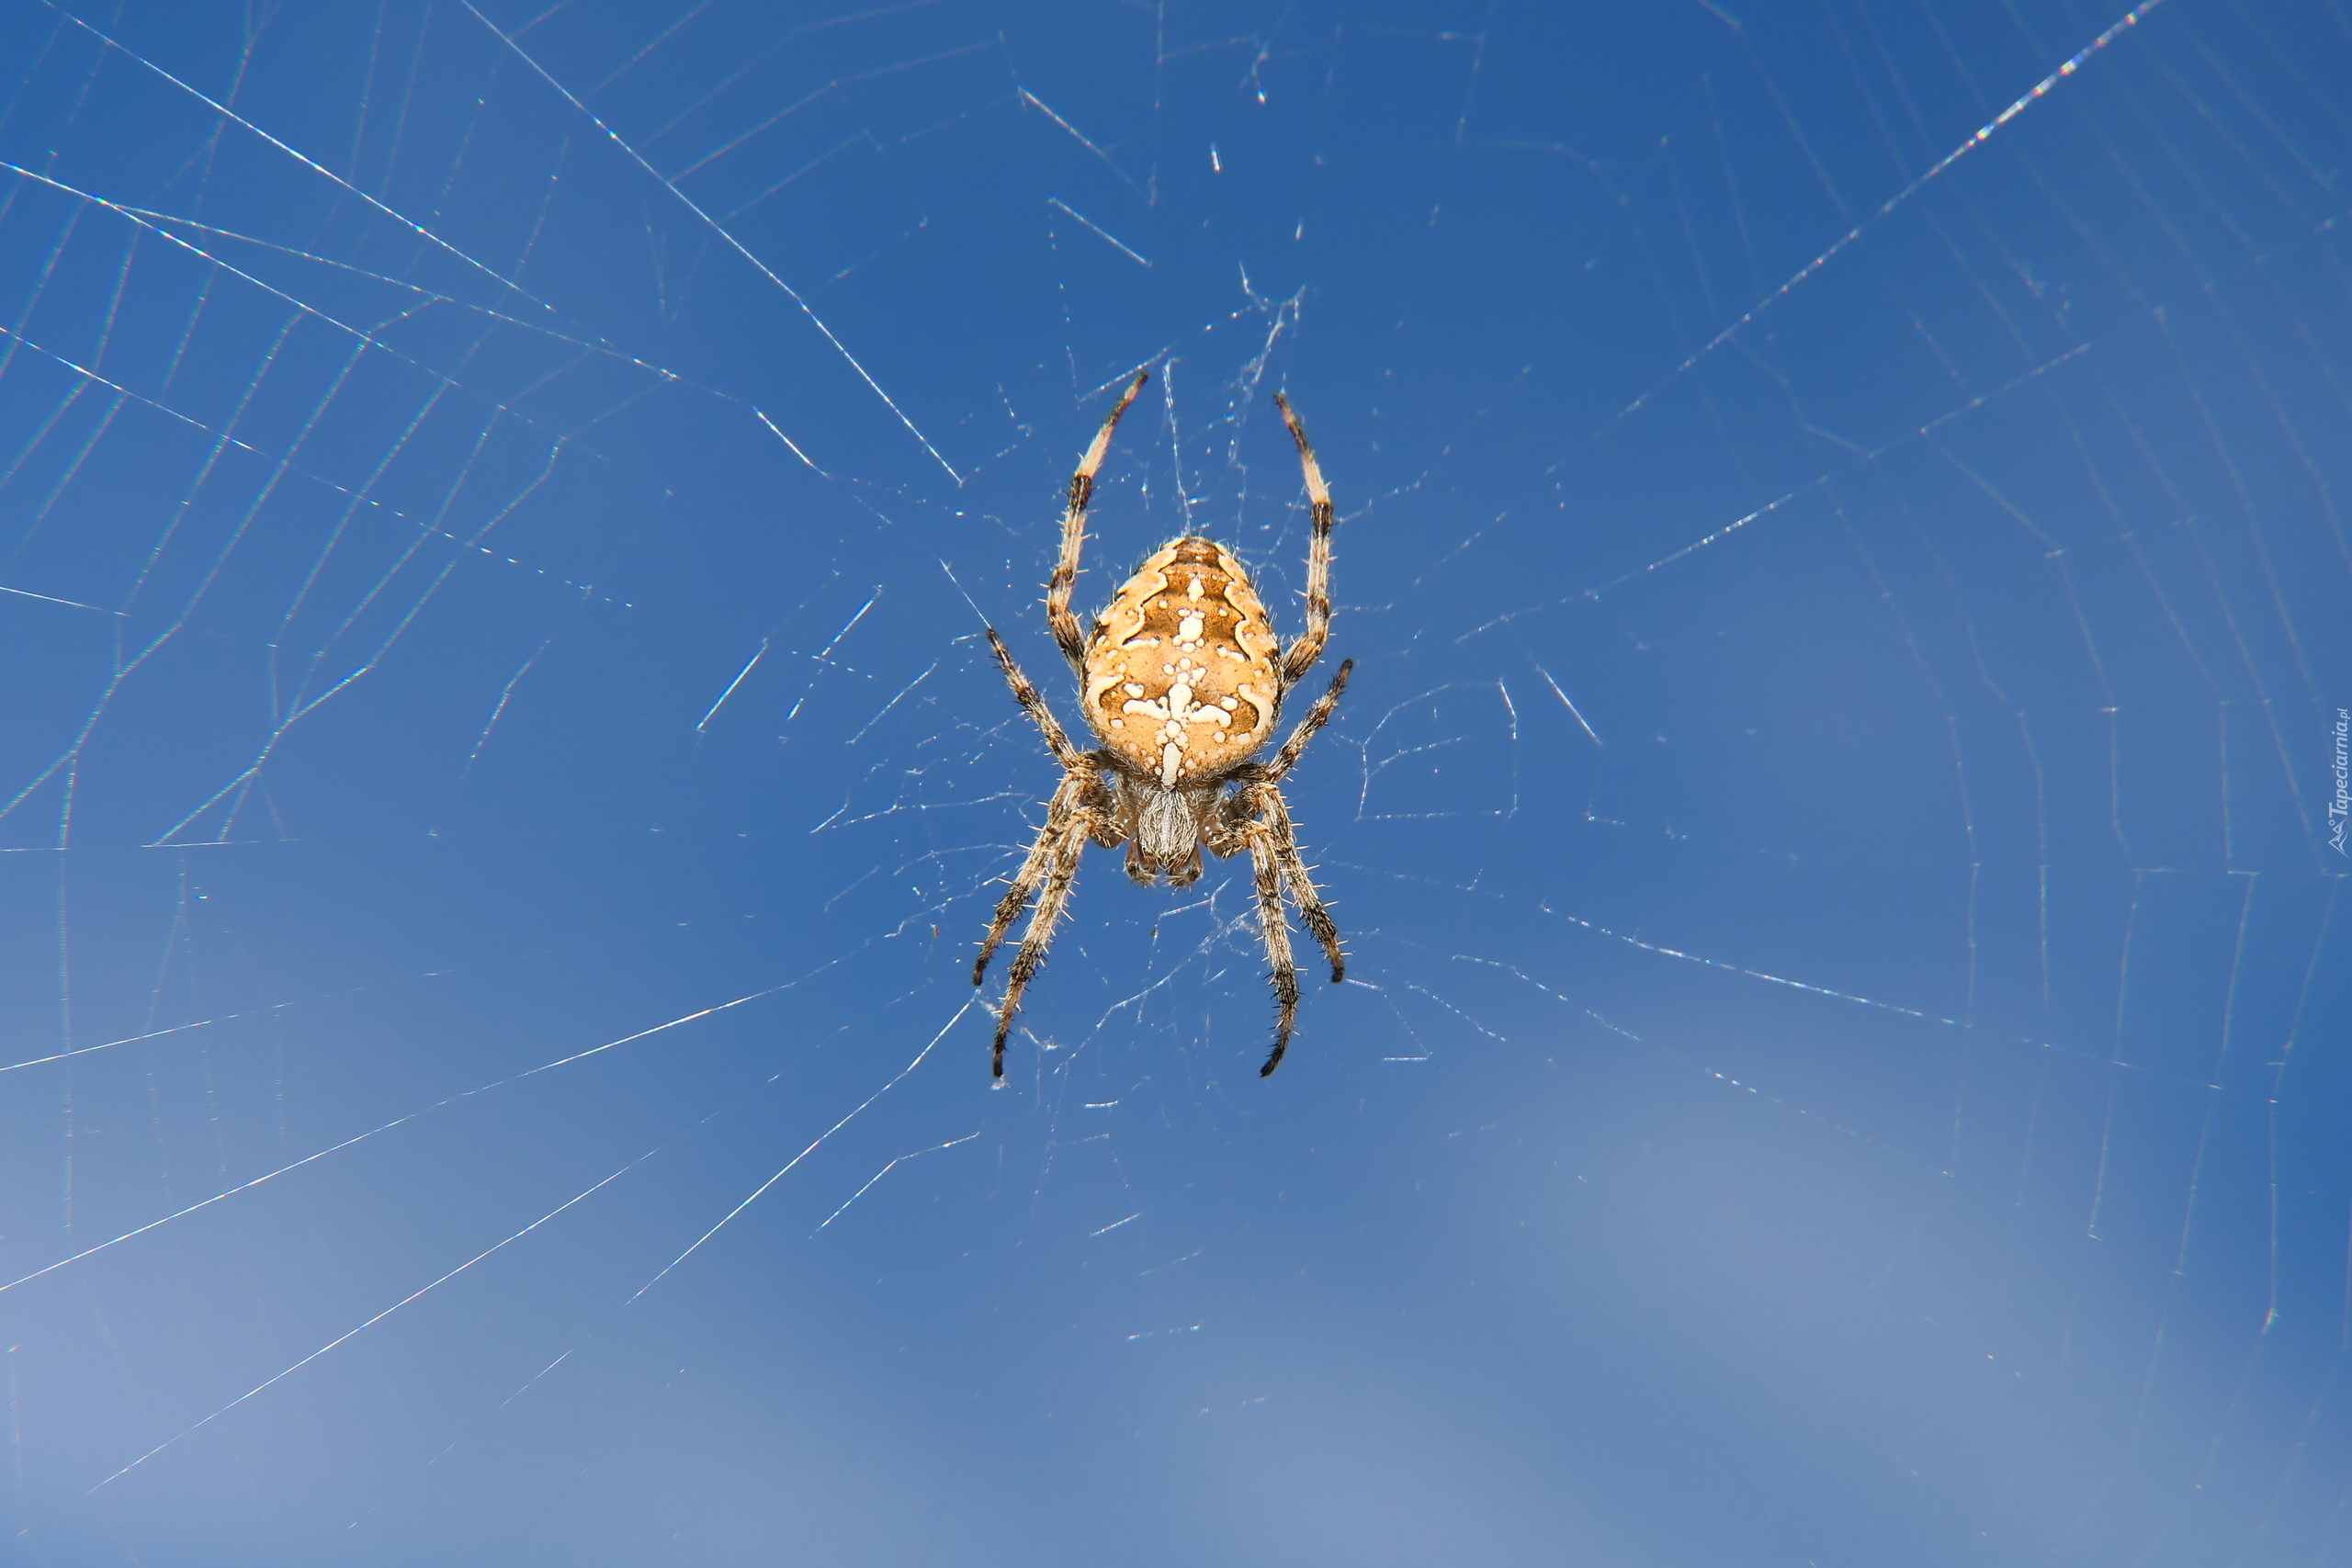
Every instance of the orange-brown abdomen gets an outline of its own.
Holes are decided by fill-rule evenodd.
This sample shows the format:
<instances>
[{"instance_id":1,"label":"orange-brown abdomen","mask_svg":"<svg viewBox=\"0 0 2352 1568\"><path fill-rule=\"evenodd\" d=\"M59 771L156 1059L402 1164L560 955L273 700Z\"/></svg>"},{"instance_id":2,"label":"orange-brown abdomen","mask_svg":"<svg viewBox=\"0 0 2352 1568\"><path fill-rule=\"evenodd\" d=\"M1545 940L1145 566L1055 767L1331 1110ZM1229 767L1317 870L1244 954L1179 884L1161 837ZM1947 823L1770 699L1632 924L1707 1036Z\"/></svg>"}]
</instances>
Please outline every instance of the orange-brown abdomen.
<instances>
[{"instance_id":1,"label":"orange-brown abdomen","mask_svg":"<svg viewBox=\"0 0 2352 1568\"><path fill-rule=\"evenodd\" d=\"M1242 564L1210 540L1187 536L1159 550L1121 587L1102 616L1086 650L1084 700L1087 717L1098 737L1131 768L1171 789L1216 778L1254 755L1271 736L1280 688L1276 664L1279 644Z\"/></svg>"}]
</instances>

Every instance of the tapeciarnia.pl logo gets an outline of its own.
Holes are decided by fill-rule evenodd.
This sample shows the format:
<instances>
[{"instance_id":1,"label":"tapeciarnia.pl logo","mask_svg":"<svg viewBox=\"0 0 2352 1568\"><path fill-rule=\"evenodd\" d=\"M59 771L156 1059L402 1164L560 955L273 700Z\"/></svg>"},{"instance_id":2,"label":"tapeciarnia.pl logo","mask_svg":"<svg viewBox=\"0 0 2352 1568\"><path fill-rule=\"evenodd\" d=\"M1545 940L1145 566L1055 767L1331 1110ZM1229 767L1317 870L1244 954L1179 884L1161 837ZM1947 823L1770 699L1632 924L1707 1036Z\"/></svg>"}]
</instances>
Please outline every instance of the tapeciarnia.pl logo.
<instances>
[{"instance_id":1,"label":"tapeciarnia.pl logo","mask_svg":"<svg viewBox=\"0 0 2352 1568\"><path fill-rule=\"evenodd\" d=\"M2331 847L2352 859L2352 852L2346 849L2347 820L2352 818L2352 796L2347 796L2347 773L2352 770L2352 713L2339 706L2332 732L2333 745L2332 768L2335 788L2328 808Z\"/></svg>"}]
</instances>

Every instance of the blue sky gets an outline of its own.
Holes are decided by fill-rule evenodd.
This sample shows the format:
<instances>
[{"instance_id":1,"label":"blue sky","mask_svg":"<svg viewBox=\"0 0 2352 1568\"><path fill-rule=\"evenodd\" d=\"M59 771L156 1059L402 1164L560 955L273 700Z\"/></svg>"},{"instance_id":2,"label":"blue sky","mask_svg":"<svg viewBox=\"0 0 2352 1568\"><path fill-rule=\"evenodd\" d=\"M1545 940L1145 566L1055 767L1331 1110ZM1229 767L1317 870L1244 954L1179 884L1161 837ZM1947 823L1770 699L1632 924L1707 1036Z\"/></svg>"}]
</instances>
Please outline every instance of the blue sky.
<instances>
[{"instance_id":1,"label":"blue sky","mask_svg":"<svg viewBox=\"0 0 2352 1568\"><path fill-rule=\"evenodd\" d=\"M30 1563L759 1562L2329 1563L2348 1561L2346 942L2333 729L2352 695L2349 30L2339 6L1982 5L778 6L739 0L300 6L0 2L0 1337L7 1374L0 1556ZM1094 852L994 1090L972 951L1057 776L988 656L992 623L1074 723L1039 605L1069 471L1125 378L1154 372L1102 475L1080 605L1182 532L1238 551L1285 628L1298 625L1307 516L1274 390L1306 417L1339 504L1332 655L1357 660L1348 697L1286 789L1352 955L1344 987L1312 973L1288 1062L1259 1079L1272 1016L1246 865L1147 891Z\"/></svg>"}]
</instances>

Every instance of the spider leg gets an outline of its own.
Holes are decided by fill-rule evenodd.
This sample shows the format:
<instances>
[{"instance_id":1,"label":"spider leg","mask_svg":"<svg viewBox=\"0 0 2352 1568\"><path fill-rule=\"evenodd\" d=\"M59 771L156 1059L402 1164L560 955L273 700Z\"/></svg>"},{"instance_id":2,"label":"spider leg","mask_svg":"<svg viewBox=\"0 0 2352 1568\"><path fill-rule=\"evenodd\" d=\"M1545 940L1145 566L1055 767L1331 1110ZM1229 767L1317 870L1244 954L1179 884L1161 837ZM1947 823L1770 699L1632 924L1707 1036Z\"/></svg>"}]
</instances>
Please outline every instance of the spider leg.
<instances>
[{"instance_id":1,"label":"spider leg","mask_svg":"<svg viewBox=\"0 0 2352 1568\"><path fill-rule=\"evenodd\" d=\"M1311 528L1306 586L1306 625L1304 632L1281 657L1280 671L1285 687L1302 678L1319 658L1327 641L1331 615L1329 580L1334 515L1329 494L1306 433L1283 394L1278 390L1273 396L1298 449L1311 508Z\"/></svg>"},{"instance_id":2,"label":"spider leg","mask_svg":"<svg viewBox=\"0 0 2352 1568\"><path fill-rule=\"evenodd\" d=\"M1041 964L1078 871L1080 859L1089 830L1086 816L1073 818L1055 840L1053 869L1044 886L1012 968L1004 998L1001 1003L992 1050L992 1077L1002 1078L1005 1043L1023 993Z\"/></svg>"},{"instance_id":3,"label":"spider leg","mask_svg":"<svg viewBox=\"0 0 2352 1568\"><path fill-rule=\"evenodd\" d=\"M1105 749L1086 754L1086 760L1094 766L1094 784L1087 797L1092 818L1089 828L1094 842L1107 849L1116 849L1132 837L1135 801L1131 794L1117 787L1119 779L1114 755Z\"/></svg>"},{"instance_id":4,"label":"spider leg","mask_svg":"<svg viewBox=\"0 0 2352 1568\"><path fill-rule=\"evenodd\" d=\"M1281 892L1282 874L1271 831L1263 823L1251 822L1244 829L1251 851L1262 932L1272 970L1271 978L1278 1001L1279 1012L1274 1045L1261 1071L1261 1077L1271 1075L1282 1061L1293 1032L1299 992Z\"/></svg>"},{"instance_id":5,"label":"spider leg","mask_svg":"<svg viewBox=\"0 0 2352 1568\"><path fill-rule=\"evenodd\" d=\"M1148 371L1139 371L1103 423L1070 479L1058 561L1049 582L1046 604L1048 623L1056 641L1073 666L1082 676L1086 637L1069 607L1079 566L1087 516L1096 476L1106 457L1115 426L1148 379Z\"/></svg>"},{"instance_id":6,"label":"spider leg","mask_svg":"<svg viewBox=\"0 0 2352 1568\"><path fill-rule=\"evenodd\" d=\"M1049 804L1046 822L1039 830L1020 869L1012 875L1007 894L1001 898L974 965L973 979L976 987L983 983L984 972L993 953L1053 864L1061 840L1075 819L1093 823L1096 815L1087 810L1083 801L1089 781L1076 772L1067 775Z\"/></svg>"},{"instance_id":7,"label":"spider leg","mask_svg":"<svg viewBox=\"0 0 2352 1568\"><path fill-rule=\"evenodd\" d=\"M1258 776L1259 783L1270 785L1277 782L1295 765L1310 739L1333 714L1352 670L1353 659L1344 660L1326 693L1301 721L1272 761Z\"/></svg>"},{"instance_id":8,"label":"spider leg","mask_svg":"<svg viewBox=\"0 0 2352 1568\"><path fill-rule=\"evenodd\" d=\"M1295 829L1280 791L1269 783L1253 789L1254 802L1262 818L1271 850L1299 908L1302 921L1317 940L1331 963L1333 984L1342 982L1345 973L1345 956L1337 925L1321 899L1297 846Z\"/></svg>"},{"instance_id":9,"label":"spider leg","mask_svg":"<svg viewBox=\"0 0 2352 1568\"><path fill-rule=\"evenodd\" d=\"M1018 703L1037 724L1056 759L1066 769L1075 773L1088 766L1085 759L1076 750L1034 684L1030 682L996 631L990 626L986 634Z\"/></svg>"}]
</instances>

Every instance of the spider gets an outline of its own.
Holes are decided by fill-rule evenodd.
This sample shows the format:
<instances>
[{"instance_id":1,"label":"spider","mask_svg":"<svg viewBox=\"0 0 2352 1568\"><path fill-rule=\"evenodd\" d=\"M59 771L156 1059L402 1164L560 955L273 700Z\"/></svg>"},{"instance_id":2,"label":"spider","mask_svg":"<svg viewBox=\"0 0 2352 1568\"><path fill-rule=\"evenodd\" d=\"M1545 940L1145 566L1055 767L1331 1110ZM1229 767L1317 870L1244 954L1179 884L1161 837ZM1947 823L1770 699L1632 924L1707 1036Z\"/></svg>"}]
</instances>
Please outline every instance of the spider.
<instances>
[{"instance_id":1,"label":"spider","mask_svg":"<svg viewBox=\"0 0 2352 1568\"><path fill-rule=\"evenodd\" d=\"M1065 775L1049 801L1046 821L997 909L973 970L978 987L989 959L1033 896L1037 899L998 1012L991 1071L1001 1080L1007 1036L1023 991L1040 965L1073 884L1085 840L1127 849L1126 870L1138 884L1185 886L1203 874L1202 846L1222 858L1249 851L1279 1013L1274 1043L1260 1076L1271 1075L1285 1055L1300 996L1282 897L1283 883L1340 982L1346 966L1339 931L1309 877L1279 784L1336 708L1353 665L1351 658L1269 762L1253 760L1270 739L1286 694L1319 660L1332 618L1328 582L1334 512L1305 427L1279 391L1274 397L1299 453L1311 507L1305 633L1283 649L1242 564L1225 548L1202 536L1179 537L1152 555L1119 590L1086 636L1070 607L1093 486L1116 425L1149 377L1139 371L1095 435L1070 480L1060 551L1046 598L1048 628L1077 674L1084 714L1102 747L1080 752L992 626L987 636L1016 700L1037 725Z\"/></svg>"}]
</instances>

